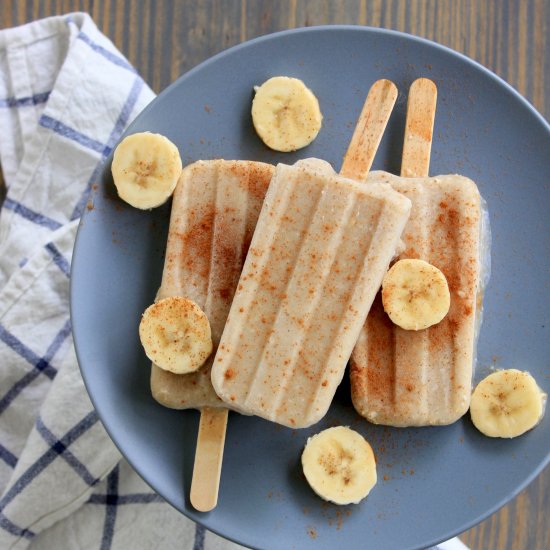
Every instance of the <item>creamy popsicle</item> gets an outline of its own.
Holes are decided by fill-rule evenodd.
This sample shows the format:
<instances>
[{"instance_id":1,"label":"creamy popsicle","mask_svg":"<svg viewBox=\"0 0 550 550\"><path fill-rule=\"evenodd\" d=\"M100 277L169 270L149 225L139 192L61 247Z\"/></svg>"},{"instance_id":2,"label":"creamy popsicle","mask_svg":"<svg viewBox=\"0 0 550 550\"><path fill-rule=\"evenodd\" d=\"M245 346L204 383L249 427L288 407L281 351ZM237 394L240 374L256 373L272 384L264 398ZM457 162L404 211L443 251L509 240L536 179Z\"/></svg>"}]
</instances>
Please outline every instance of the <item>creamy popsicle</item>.
<instances>
[{"instance_id":1,"label":"creamy popsicle","mask_svg":"<svg viewBox=\"0 0 550 550\"><path fill-rule=\"evenodd\" d=\"M244 413L253 414L293 428L305 427L315 423L327 412L369 309L395 251L410 211L410 201L386 184L373 181L367 186L352 179L366 177L397 94L395 86L388 81L378 81L370 91L339 175L335 174L328 163L313 159L290 166L279 164L271 181L212 368L212 383L219 396L232 407Z\"/></svg>"},{"instance_id":2,"label":"creamy popsicle","mask_svg":"<svg viewBox=\"0 0 550 550\"><path fill-rule=\"evenodd\" d=\"M213 349L218 345L266 191L274 169L273 165L249 161L212 160L195 162L184 169L174 193L162 282L156 299L179 296L191 299L205 312L210 324ZM175 409L198 408L201 413L190 499L194 507L201 511L209 511L216 505L227 422L227 410L212 388L210 373L213 354L199 370L185 374L176 374L152 365L151 378L151 389L153 397L164 406Z\"/></svg>"},{"instance_id":3,"label":"creamy popsicle","mask_svg":"<svg viewBox=\"0 0 550 550\"><path fill-rule=\"evenodd\" d=\"M157 299L173 296L182 296L193 300L206 314L210 323L214 351L219 342L260 209L274 169L272 165L259 162L212 160L195 162L184 169L174 194L162 280ZM213 390L210 378L210 370L214 354L197 372L181 375L175 374L152 365L151 388L154 398L165 407L180 409L225 406Z\"/></svg>"},{"instance_id":4,"label":"creamy popsicle","mask_svg":"<svg viewBox=\"0 0 550 550\"><path fill-rule=\"evenodd\" d=\"M441 322L422 330L405 330L394 324L384 310L380 293L376 298L360 335L352 356L350 372L353 404L359 413L373 423L395 426L449 425L469 410L476 331L480 305L482 209L480 194L474 182L457 174L427 178L437 90L428 79L418 79L411 87L408 106L401 177L381 172L370 173L366 183L385 181L412 201L411 215L402 236L404 246L397 259L411 258L425 260L442 271L446 278L450 293L450 309Z\"/></svg>"}]
</instances>

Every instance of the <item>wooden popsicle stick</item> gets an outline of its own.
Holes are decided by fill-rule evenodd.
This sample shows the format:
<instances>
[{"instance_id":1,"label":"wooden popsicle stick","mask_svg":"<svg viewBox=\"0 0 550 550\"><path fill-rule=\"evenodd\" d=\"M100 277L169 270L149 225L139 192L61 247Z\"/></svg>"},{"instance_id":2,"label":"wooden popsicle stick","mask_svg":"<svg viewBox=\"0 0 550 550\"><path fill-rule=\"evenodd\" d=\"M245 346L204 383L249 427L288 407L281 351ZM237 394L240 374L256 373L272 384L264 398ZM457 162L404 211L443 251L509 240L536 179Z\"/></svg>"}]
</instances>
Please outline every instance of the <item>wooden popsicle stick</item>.
<instances>
[{"instance_id":1,"label":"wooden popsicle stick","mask_svg":"<svg viewBox=\"0 0 550 550\"><path fill-rule=\"evenodd\" d=\"M401 177L428 177L429 169L437 96L437 88L434 82L426 78L419 78L412 83L409 91L401 170Z\"/></svg>"},{"instance_id":2,"label":"wooden popsicle stick","mask_svg":"<svg viewBox=\"0 0 550 550\"><path fill-rule=\"evenodd\" d=\"M217 504L225 440L226 427L228 418L228 408L219 408L203 407L201 412L190 495L190 502L196 510L203 512L211 511Z\"/></svg>"},{"instance_id":3,"label":"wooden popsicle stick","mask_svg":"<svg viewBox=\"0 0 550 550\"><path fill-rule=\"evenodd\" d=\"M397 98L397 89L391 81L383 79L374 83L369 91L343 162L340 174L359 181L366 179ZM190 497L191 503L197 511L207 512L216 507L222 463L228 413L228 409L204 407L201 412Z\"/></svg>"},{"instance_id":4,"label":"wooden popsicle stick","mask_svg":"<svg viewBox=\"0 0 550 550\"><path fill-rule=\"evenodd\" d=\"M370 169L396 100L398 93L396 86L390 80L382 79L375 82L369 91L357 123L347 151L344 158L340 174L346 177L360 181L365 180Z\"/></svg>"}]
</instances>

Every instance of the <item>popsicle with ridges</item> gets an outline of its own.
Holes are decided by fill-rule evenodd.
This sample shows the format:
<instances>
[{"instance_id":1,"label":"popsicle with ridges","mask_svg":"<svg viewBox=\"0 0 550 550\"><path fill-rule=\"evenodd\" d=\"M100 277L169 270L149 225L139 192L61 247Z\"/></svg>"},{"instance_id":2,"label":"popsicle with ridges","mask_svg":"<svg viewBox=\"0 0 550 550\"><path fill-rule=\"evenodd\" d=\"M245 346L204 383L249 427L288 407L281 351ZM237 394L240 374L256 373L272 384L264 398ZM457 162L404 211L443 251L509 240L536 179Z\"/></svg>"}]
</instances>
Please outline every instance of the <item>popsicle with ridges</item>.
<instances>
[{"instance_id":1,"label":"popsicle with ridges","mask_svg":"<svg viewBox=\"0 0 550 550\"><path fill-rule=\"evenodd\" d=\"M158 297L183 296L191 299L203 309L210 323L214 348L218 345L244 260L274 167L260 162L212 160L196 162L185 168L174 194L163 275ZM200 511L209 511L216 506L219 486L228 412L224 404L214 392L210 379L210 373L213 355L197 372L181 375L171 373L152 365L151 388L154 398L163 405L175 409L196 408L201 410L201 414L190 497L192 505Z\"/></svg>"},{"instance_id":2,"label":"popsicle with ridges","mask_svg":"<svg viewBox=\"0 0 550 550\"><path fill-rule=\"evenodd\" d=\"M212 369L212 380L215 390L222 399L241 412L257 415L290 427L306 427L318 421L327 411L342 376L361 327L398 243L410 211L410 202L385 183L367 185L334 173L329 164L312 158L292 166L278 165L269 187ZM341 173L366 176L397 95L395 85L383 79L371 88L343 164Z\"/></svg>"},{"instance_id":3,"label":"popsicle with ridges","mask_svg":"<svg viewBox=\"0 0 550 550\"><path fill-rule=\"evenodd\" d=\"M392 323L384 311L380 295L375 300L352 356L350 372L353 403L358 412L372 422L395 426L417 426L452 423L466 412L470 401L476 322L481 297L479 293L480 277L481 199L476 186L469 178L453 175L428 178L429 164L437 91L434 83L427 79L417 79L410 88L401 173L401 177L383 173L371 173L367 179L384 180L413 201L411 214L403 235L404 249L397 259L412 258L423 259L439 268L447 279L451 295L451 305L447 316L438 324L420 331L404 330Z\"/></svg>"}]
</instances>

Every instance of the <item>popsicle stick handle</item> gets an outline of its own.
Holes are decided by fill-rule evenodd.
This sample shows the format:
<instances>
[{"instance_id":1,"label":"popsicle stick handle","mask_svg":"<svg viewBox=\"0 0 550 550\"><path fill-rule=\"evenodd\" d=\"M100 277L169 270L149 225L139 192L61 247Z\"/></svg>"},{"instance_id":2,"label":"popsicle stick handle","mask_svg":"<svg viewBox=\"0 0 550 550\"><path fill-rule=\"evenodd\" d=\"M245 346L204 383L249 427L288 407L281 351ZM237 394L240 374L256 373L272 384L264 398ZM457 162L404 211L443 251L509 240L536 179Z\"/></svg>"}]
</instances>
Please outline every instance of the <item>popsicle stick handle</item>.
<instances>
[{"instance_id":1,"label":"popsicle stick handle","mask_svg":"<svg viewBox=\"0 0 550 550\"><path fill-rule=\"evenodd\" d=\"M374 83L369 92L358 120L349 146L344 158L340 174L359 181L365 180L370 169L397 97L398 93L396 86L390 80L382 79Z\"/></svg>"},{"instance_id":2,"label":"popsicle stick handle","mask_svg":"<svg viewBox=\"0 0 550 550\"><path fill-rule=\"evenodd\" d=\"M437 89L434 82L426 78L419 78L413 82L409 91L401 171L401 177L428 177L429 169L437 96Z\"/></svg>"},{"instance_id":3,"label":"popsicle stick handle","mask_svg":"<svg viewBox=\"0 0 550 550\"><path fill-rule=\"evenodd\" d=\"M223 456L228 415L228 409L203 407L201 412L190 495L190 502L197 511L206 512L216 508Z\"/></svg>"}]
</instances>

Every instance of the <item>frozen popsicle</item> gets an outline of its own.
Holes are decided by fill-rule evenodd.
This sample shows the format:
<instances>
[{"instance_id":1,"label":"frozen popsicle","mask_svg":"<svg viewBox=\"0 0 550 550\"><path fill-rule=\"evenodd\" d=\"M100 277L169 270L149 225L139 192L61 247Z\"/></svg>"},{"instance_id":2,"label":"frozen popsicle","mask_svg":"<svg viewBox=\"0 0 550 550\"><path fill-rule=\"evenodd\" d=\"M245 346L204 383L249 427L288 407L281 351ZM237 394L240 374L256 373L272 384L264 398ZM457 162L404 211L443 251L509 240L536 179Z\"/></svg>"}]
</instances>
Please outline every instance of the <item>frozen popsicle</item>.
<instances>
[{"instance_id":1,"label":"frozen popsicle","mask_svg":"<svg viewBox=\"0 0 550 550\"><path fill-rule=\"evenodd\" d=\"M215 350L220 338L266 191L274 169L272 165L259 162L213 160L195 162L184 169L174 193L162 281L157 297L182 296L193 300L206 314L210 323L212 342ZM212 389L210 374L213 354L198 371L186 374L174 374L153 364L151 374L151 388L154 398L164 406L176 409L196 408L202 410L191 493L191 502L198 510L205 511L213 508L216 503L228 410Z\"/></svg>"},{"instance_id":2,"label":"frozen popsicle","mask_svg":"<svg viewBox=\"0 0 550 550\"><path fill-rule=\"evenodd\" d=\"M354 180L366 177L396 98L397 90L391 82L384 80L376 83L370 90L339 175L335 174L328 163L313 159L290 166L279 164L271 181L212 368L212 383L218 395L235 409L295 428L311 426L325 415L344 373L346 365L372 302L398 243L410 211L410 201L386 184L374 182L368 186Z\"/></svg>"},{"instance_id":3,"label":"frozen popsicle","mask_svg":"<svg viewBox=\"0 0 550 550\"><path fill-rule=\"evenodd\" d=\"M410 87L401 173L402 178L381 172L368 174L367 182L385 180L397 191L408 197L412 202L411 214L402 237L405 246L397 259L421 259L437 267L445 275L450 293L450 309L442 321L422 330L405 330L394 324L384 310L380 293L375 300L354 350L350 368L352 399L357 411L373 423L395 426L445 425L454 422L467 411L470 400L476 326L481 302L480 285L480 271L482 214L480 193L472 180L458 175L428 177L429 161L437 92L434 82L420 78Z\"/></svg>"}]
</instances>

